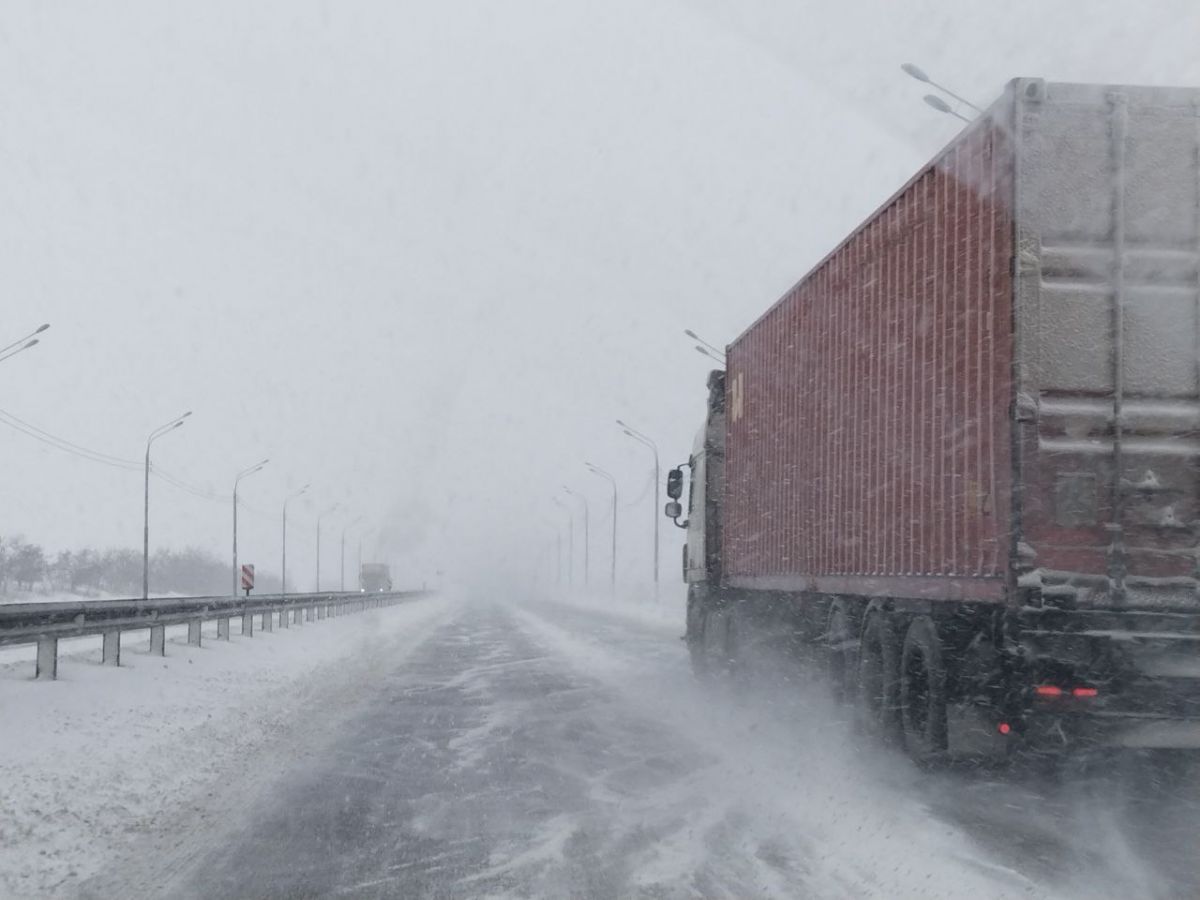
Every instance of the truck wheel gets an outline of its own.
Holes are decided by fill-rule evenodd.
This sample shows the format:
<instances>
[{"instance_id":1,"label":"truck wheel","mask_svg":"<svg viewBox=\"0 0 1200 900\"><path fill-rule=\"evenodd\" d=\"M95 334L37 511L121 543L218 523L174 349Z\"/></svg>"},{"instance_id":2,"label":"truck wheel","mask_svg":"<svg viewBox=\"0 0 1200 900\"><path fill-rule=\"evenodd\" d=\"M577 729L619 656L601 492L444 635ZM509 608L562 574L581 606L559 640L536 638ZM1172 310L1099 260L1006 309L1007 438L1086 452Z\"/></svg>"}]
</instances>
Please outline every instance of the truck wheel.
<instances>
[{"instance_id":1,"label":"truck wheel","mask_svg":"<svg viewBox=\"0 0 1200 900\"><path fill-rule=\"evenodd\" d=\"M702 679L707 676L709 668L705 651L706 631L709 611L706 607L704 595L696 585L689 585L686 621L686 639L692 671L697 678Z\"/></svg>"},{"instance_id":2,"label":"truck wheel","mask_svg":"<svg viewBox=\"0 0 1200 900\"><path fill-rule=\"evenodd\" d=\"M693 675L702 680L708 677L709 669L705 646L706 638L706 632L709 616L704 610L698 610L695 614L693 628L689 629L688 640L688 649Z\"/></svg>"},{"instance_id":3,"label":"truck wheel","mask_svg":"<svg viewBox=\"0 0 1200 900\"><path fill-rule=\"evenodd\" d=\"M731 608L727 614L723 657L724 671L728 678L731 685L736 689L746 688L750 682L749 659L745 651L737 622Z\"/></svg>"},{"instance_id":4,"label":"truck wheel","mask_svg":"<svg viewBox=\"0 0 1200 900\"><path fill-rule=\"evenodd\" d=\"M880 607L873 607L868 610L862 630L857 675L857 697L860 721L866 730L877 735L886 742L892 742L897 738L899 730L897 711L899 703L899 673L898 650L889 615Z\"/></svg>"},{"instance_id":5,"label":"truck wheel","mask_svg":"<svg viewBox=\"0 0 1200 900\"><path fill-rule=\"evenodd\" d=\"M849 697L853 681L851 674L854 670L855 661L853 651L855 644L850 613L845 602L837 599L831 606L825 635L826 669L834 698L840 702L846 701Z\"/></svg>"},{"instance_id":6,"label":"truck wheel","mask_svg":"<svg viewBox=\"0 0 1200 900\"><path fill-rule=\"evenodd\" d=\"M728 634L729 628L728 611L719 608L706 610L703 619L702 639L700 645L703 662L703 673L708 680L724 680L728 673Z\"/></svg>"},{"instance_id":7,"label":"truck wheel","mask_svg":"<svg viewBox=\"0 0 1200 900\"><path fill-rule=\"evenodd\" d=\"M910 757L919 764L928 765L943 757L947 748L946 676L939 637L933 621L927 616L917 616L909 626L903 642L900 665L900 688L902 729L905 747Z\"/></svg>"}]
</instances>

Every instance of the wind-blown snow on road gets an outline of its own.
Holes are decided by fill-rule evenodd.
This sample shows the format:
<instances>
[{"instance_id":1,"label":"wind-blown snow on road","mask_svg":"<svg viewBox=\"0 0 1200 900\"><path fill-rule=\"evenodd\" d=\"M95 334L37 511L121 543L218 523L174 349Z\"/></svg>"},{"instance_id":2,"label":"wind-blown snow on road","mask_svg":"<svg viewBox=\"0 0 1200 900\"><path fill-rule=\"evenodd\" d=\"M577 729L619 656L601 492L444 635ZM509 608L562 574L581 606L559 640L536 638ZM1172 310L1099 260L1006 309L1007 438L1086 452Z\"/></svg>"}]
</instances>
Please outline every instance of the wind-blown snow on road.
<instances>
[{"instance_id":1,"label":"wind-blown snow on road","mask_svg":"<svg viewBox=\"0 0 1200 900\"><path fill-rule=\"evenodd\" d=\"M124 886L157 885L175 897L562 897L1016 897L1045 896L1039 887L979 849L955 827L928 816L900 784L888 788L880 779L891 767L873 752L852 760L837 727L827 728L806 748L781 739L770 705L747 711L723 701L712 703L691 681L677 623L616 617L563 605L523 606L468 603L375 681L354 716L307 748L303 765L279 767L237 824L208 835L197 833L176 859ZM96 881L90 896L110 895L122 881Z\"/></svg>"},{"instance_id":2,"label":"wind-blown snow on road","mask_svg":"<svg viewBox=\"0 0 1200 900\"><path fill-rule=\"evenodd\" d=\"M632 608L592 601L503 603L442 597L239 644L172 648L163 679L149 677L161 662L135 656L130 671L69 661L61 684L0 683L6 696L42 697L46 716L18 707L17 723L33 734L29 750L10 740L3 830L23 850L1 850L8 892L40 896L222 898L346 897L831 898L1175 897L1195 892L1194 796L1157 798L1131 806L1114 800L1104 780L1096 791L1004 774L918 772L901 754L858 736L823 687L796 668L751 692L700 685L689 672L679 609Z\"/></svg>"}]
</instances>

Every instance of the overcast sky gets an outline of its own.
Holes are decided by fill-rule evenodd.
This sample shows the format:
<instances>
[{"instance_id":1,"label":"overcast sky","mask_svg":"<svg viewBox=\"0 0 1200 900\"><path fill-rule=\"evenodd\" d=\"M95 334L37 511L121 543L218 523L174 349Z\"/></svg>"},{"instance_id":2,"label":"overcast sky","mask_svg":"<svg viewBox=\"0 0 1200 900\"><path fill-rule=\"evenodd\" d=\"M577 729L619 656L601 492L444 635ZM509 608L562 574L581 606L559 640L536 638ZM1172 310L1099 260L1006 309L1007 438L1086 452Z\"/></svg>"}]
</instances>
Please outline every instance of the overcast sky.
<instances>
[{"instance_id":1,"label":"overcast sky","mask_svg":"<svg viewBox=\"0 0 1200 900\"><path fill-rule=\"evenodd\" d=\"M897 70L908 59L979 103L991 102L1011 77L1200 85L1200 8L1193 2L771 2L767 0L406 2L0 3L0 346L47 320L53 324L40 346L0 365L0 408L69 441L125 459L140 460L148 431L189 408L187 425L154 444L155 463L190 484L227 499L235 472L268 455L270 467L243 483L242 559L278 571L280 502L289 490L311 481L311 501L294 505L288 538L291 577L311 587L316 511L339 501L347 511L328 516L323 570L336 574L339 531L358 515L377 530L365 553L392 561L402 584L448 574L526 573L564 518L549 499L565 482L592 498L593 567L607 567L607 485L583 469L584 458L610 469L621 483L622 577L648 574L651 456L612 424L622 416L659 440L665 466L685 459L703 410L706 363L680 332L689 326L719 345L731 340L953 135L957 122L922 105L923 87ZM74 457L0 425L0 534L22 534L49 547L141 545L142 475ZM152 544L229 552L230 505L152 483ZM664 531L664 579L677 581L680 532Z\"/></svg>"}]
</instances>

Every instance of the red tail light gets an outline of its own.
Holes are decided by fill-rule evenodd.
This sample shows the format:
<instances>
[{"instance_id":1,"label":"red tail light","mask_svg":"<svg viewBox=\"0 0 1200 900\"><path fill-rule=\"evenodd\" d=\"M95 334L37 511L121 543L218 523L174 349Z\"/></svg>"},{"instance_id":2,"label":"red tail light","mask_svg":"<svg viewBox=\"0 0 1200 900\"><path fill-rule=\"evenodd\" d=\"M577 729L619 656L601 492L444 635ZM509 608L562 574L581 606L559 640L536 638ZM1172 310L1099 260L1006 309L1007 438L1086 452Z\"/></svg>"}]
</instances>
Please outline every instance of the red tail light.
<instances>
[{"instance_id":1,"label":"red tail light","mask_svg":"<svg viewBox=\"0 0 1200 900\"><path fill-rule=\"evenodd\" d=\"M1054 698L1061 697L1064 693L1062 688L1052 685L1037 685L1034 689L1035 694L1040 697Z\"/></svg>"},{"instance_id":2,"label":"red tail light","mask_svg":"<svg viewBox=\"0 0 1200 900\"><path fill-rule=\"evenodd\" d=\"M1098 689L1091 687L1077 687L1072 690L1072 695L1077 698L1093 698L1098 696Z\"/></svg>"}]
</instances>

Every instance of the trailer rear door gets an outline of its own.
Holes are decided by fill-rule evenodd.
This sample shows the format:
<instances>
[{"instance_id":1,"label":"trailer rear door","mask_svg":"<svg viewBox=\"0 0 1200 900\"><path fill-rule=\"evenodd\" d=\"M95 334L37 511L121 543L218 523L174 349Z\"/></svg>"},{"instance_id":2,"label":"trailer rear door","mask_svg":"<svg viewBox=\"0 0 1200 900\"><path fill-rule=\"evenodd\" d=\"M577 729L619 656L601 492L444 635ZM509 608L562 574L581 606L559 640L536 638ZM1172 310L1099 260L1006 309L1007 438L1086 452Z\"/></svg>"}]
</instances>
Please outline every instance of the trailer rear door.
<instances>
[{"instance_id":1,"label":"trailer rear door","mask_svg":"<svg viewBox=\"0 0 1200 900\"><path fill-rule=\"evenodd\" d=\"M1046 594L1069 606L1194 607L1200 484L1200 320L1198 305L1200 90L1053 84L1028 79L1015 83L1017 267L1015 306L1016 327L1018 535L1035 554L1029 565L1042 569Z\"/></svg>"}]
</instances>

